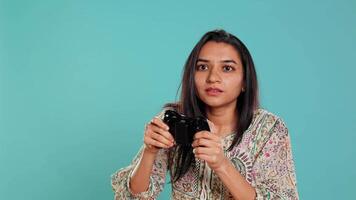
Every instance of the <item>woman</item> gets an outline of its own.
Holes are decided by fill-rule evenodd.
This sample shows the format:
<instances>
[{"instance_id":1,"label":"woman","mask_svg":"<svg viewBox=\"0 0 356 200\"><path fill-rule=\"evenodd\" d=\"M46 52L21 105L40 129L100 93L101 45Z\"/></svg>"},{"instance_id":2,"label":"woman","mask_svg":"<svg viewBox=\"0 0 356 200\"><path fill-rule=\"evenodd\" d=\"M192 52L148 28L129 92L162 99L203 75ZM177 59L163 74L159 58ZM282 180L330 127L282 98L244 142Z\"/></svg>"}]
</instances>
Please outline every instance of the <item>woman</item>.
<instances>
[{"instance_id":1,"label":"woman","mask_svg":"<svg viewBox=\"0 0 356 200\"><path fill-rule=\"evenodd\" d=\"M160 113L146 125L144 135L144 145L128 167L122 168L112 175L111 184L115 193L115 199L155 199L163 189L167 169L170 173L172 185L172 199L298 199L294 164L291 150L290 139L286 125L281 118L266 110L259 107L257 77L252 58L246 46L235 36L223 30L215 30L206 33L196 45L189 56L185 65L181 84L182 88L179 102L166 104ZM208 120L210 131L201 131L196 133L191 147L176 145L167 125L162 121L164 110L171 109L190 117L203 116Z\"/></svg>"}]
</instances>

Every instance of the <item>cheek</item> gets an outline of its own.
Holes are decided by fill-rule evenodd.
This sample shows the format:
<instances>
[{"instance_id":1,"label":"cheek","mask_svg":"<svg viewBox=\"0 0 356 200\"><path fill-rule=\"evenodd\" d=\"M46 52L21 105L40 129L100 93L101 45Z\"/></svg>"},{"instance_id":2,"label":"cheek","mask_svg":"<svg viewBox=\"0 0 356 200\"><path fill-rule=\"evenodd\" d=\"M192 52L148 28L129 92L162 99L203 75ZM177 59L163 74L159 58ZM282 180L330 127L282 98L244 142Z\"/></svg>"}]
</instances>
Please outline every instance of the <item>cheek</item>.
<instances>
[{"instance_id":1,"label":"cheek","mask_svg":"<svg viewBox=\"0 0 356 200\"><path fill-rule=\"evenodd\" d=\"M200 75L195 75L194 77L194 81L197 88L201 88L204 84L204 82L202 78L203 77L198 76Z\"/></svg>"},{"instance_id":2,"label":"cheek","mask_svg":"<svg viewBox=\"0 0 356 200\"><path fill-rule=\"evenodd\" d=\"M225 81L226 85L230 86L229 88L233 89L234 90L242 88L243 82L243 78L241 76L237 76L237 77L226 78Z\"/></svg>"},{"instance_id":3,"label":"cheek","mask_svg":"<svg viewBox=\"0 0 356 200\"><path fill-rule=\"evenodd\" d=\"M241 77L234 77L234 78L226 80L225 85L229 87L227 87L228 96L230 96L236 98L237 95L238 97L241 92L242 87L243 85L243 81Z\"/></svg>"}]
</instances>

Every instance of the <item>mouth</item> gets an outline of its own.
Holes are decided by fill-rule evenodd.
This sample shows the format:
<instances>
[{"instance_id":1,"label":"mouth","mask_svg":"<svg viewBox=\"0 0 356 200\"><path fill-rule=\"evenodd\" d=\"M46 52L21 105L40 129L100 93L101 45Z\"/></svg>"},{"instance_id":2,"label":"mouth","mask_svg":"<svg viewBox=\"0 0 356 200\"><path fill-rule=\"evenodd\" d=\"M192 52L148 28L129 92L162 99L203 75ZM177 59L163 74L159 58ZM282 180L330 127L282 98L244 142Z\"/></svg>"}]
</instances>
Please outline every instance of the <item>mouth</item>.
<instances>
[{"instance_id":1,"label":"mouth","mask_svg":"<svg viewBox=\"0 0 356 200\"><path fill-rule=\"evenodd\" d=\"M210 87L205 90L208 95L212 96L216 96L222 93L223 91L221 89L214 87Z\"/></svg>"}]
</instances>

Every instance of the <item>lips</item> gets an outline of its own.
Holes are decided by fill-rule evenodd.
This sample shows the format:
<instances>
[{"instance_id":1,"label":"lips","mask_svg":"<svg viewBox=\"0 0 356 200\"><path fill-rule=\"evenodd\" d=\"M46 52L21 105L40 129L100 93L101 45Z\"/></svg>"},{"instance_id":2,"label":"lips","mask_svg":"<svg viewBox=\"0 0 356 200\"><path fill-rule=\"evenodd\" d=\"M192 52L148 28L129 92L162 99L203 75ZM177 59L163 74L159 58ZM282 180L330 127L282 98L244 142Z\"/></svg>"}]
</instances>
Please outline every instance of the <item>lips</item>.
<instances>
[{"instance_id":1,"label":"lips","mask_svg":"<svg viewBox=\"0 0 356 200\"><path fill-rule=\"evenodd\" d=\"M205 90L207 95L210 96L219 96L223 91L221 89L214 87L210 87Z\"/></svg>"},{"instance_id":2,"label":"lips","mask_svg":"<svg viewBox=\"0 0 356 200\"><path fill-rule=\"evenodd\" d=\"M210 87L205 90L208 92L223 92L220 88L214 87Z\"/></svg>"}]
</instances>

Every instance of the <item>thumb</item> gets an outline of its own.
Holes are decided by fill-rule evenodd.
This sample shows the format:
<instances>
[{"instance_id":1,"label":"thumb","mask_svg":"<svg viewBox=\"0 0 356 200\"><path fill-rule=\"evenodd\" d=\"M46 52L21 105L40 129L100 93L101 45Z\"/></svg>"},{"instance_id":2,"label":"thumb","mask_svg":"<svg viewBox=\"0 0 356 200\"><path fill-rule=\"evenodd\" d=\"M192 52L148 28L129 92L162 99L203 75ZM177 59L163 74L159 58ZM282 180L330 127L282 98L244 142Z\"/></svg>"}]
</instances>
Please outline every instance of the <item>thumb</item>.
<instances>
[{"instance_id":1,"label":"thumb","mask_svg":"<svg viewBox=\"0 0 356 200\"><path fill-rule=\"evenodd\" d=\"M213 122L207 119L207 120L210 130L211 133L216 134L216 128Z\"/></svg>"}]
</instances>

